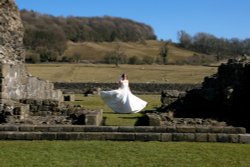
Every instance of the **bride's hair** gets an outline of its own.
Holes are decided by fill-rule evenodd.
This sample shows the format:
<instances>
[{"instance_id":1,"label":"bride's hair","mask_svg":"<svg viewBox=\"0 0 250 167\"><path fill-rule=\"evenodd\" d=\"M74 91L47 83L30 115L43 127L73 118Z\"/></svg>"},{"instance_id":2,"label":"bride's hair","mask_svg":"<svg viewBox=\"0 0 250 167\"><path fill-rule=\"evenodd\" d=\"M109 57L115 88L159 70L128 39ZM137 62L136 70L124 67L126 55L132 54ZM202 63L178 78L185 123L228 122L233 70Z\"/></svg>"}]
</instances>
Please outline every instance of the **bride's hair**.
<instances>
[{"instance_id":1,"label":"bride's hair","mask_svg":"<svg viewBox=\"0 0 250 167\"><path fill-rule=\"evenodd\" d=\"M121 76L121 79L124 80L126 76L127 75L123 73Z\"/></svg>"}]
</instances>

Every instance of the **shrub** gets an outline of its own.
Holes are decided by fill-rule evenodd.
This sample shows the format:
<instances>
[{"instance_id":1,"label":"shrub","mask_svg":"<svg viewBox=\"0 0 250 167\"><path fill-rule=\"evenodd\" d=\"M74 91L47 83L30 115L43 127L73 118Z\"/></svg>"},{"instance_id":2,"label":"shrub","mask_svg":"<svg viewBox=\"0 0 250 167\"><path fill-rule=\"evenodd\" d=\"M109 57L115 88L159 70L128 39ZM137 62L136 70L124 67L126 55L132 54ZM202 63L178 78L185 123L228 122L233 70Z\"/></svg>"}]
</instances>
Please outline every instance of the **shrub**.
<instances>
[{"instance_id":1,"label":"shrub","mask_svg":"<svg viewBox=\"0 0 250 167\"><path fill-rule=\"evenodd\" d=\"M145 64L153 64L154 60L153 57L148 56L144 56L146 57L143 57L142 62Z\"/></svg>"},{"instance_id":2,"label":"shrub","mask_svg":"<svg viewBox=\"0 0 250 167\"><path fill-rule=\"evenodd\" d=\"M40 63L40 55L38 53L34 53L33 52L29 53L26 53L25 61L28 63Z\"/></svg>"},{"instance_id":3,"label":"shrub","mask_svg":"<svg viewBox=\"0 0 250 167\"><path fill-rule=\"evenodd\" d=\"M128 64L141 64L141 62L140 58L137 57L137 56L133 56L128 59Z\"/></svg>"}]
</instances>

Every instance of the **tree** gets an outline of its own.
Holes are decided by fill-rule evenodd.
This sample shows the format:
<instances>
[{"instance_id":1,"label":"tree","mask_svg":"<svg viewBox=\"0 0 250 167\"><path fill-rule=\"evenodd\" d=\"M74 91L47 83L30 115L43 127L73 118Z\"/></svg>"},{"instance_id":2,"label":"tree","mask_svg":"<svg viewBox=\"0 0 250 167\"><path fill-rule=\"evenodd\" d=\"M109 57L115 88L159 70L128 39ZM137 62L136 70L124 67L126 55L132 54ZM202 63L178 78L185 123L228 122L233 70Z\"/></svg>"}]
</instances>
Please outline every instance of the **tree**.
<instances>
[{"instance_id":1,"label":"tree","mask_svg":"<svg viewBox=\"0 0 250 167\"><path fill-rule=\"evenodd\" d=\"M113 52L113 55L115 59L115 63L116 67L118 67L122 60L122 57L125 55L123 51L122 51L120 46L118 42Z\"/></svg>"},{"instance_id":2,"label":"tree","mask_svg":"<svg viewBox=\"0 0 250 167\"><path fill-rule=\"evenodd\" d=\"M116 67L119 67L119 64L122 63L127 63L127 58L123 51L122 50L118 42L117 44L114 49L115 50L110 51L112 52L107 52L105 56L104 55L104 59L105 63L111 64L115 64Z\"/></svg>"},{"instance_id":3,"label":"tree","mask_svg":"<svg viewBox=\"0 0 250 167\"><path fill-rule=\"evenodd\" d=\"M192 38L189 34L182 30L178 32L178 37L180 44L181 47L188 48L192 45Z\"/></svg>"},{"instance_id":4,"label":"tree","mask_svg":"<svg viewBox=\"0 0 250 167\"><path fill-rule=\"evenodd\" d=\"M167 64L168 60L168 53L169 49L168 46L168 42L164 42L162 46L160 48L160 53L159 53L163 61L163 64Z\"/></svg>"},{"instance_id":5,"label":"tree","mask_svg":"<svg viewBox=\"0 0 250 167\"><path fill-rule=\"evenodd\" d=\"M77 63L79 63L81 59L81 54L78 52L74 52L73 56L73 60Z\"/></svg>"}]
</instances>

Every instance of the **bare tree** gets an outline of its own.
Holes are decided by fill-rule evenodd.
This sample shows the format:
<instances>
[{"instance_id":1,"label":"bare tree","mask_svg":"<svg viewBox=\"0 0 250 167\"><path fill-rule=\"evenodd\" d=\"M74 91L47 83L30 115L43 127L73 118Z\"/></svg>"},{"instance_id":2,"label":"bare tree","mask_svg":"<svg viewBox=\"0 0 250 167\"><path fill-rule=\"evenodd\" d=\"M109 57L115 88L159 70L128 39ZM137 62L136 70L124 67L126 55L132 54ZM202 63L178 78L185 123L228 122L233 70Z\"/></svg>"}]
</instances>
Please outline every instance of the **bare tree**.
<instances>
[{"instance_id":1,"label":"bare tree","mask_svg":"<svg viewBox=\"0 0 250 167\"><path fill-rule=\"evenodd\" d=\"M162 46L160 48L160 53L159 53L163 61L163 64L167 64L168 60L168 53L169 49L168 46L168 42L164 42Z\"/></svg>"}]
</instances>

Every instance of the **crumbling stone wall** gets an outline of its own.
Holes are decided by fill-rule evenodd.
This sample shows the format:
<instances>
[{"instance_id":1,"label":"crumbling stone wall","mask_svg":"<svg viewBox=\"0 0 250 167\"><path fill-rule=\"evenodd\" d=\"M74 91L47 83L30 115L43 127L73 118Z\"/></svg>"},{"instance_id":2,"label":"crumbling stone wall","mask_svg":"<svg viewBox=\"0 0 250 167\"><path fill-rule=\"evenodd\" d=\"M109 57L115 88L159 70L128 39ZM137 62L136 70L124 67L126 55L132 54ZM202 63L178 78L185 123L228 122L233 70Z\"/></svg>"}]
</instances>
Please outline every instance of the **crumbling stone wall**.
<instances>
[{"instance_id":1,"label":"crumbling stone wall","mask_svg":"<svg viewBox=\"0 0 250 167\"><path fill-rule=\"evenodd\" d=\"M250 59L246 57L245 58L228 60L228 62L219 66L218 71L215 75L205 78L201 88L199 89L194 89L187 92L186 96L182 97L172 104L163 109L163 111L174 111L176 117L193 117L214 118L225 121L230 124L237 126L242 126L246 127L249 132L250 130L250 123L248 119L249 118L248 114L250 110L249 103L250 105Z\"/></svg>"},{"instance_id":2,"label":"crumbling stone wall","mask_svg":"<svg viewBox=\"0 0 250 167\"><path fill-rule=\"evenodd\" d=\"M1 81L1 98L4 99L10 99L14 100L25 99L47 99L56 100L60 101L62 97L62 92L59 90L54 90L54 86L51 82L44 80L42 80L36 77L28 75L26 71L26 69L23 63L9 64L5 63L0 65L1 69L0 73L1 73L2 76Z\"/></svg>"},{"instance_id":3,"label":"crumbling stone wall","mask_svg":"<svg viewBox=\"0 0 250 167\"><path fill-rule=\"evenodd\" d=\"M0 60L1 64L3 63L12 64L14 65L18 63L22 63L24 60L24 55L23 40L24 30L20 17L19 12L15 4L15 0L1 0L0 3L0 55Z\"/></svg>"},{"instance_id":4,"label":"crumbling stone wall","mask_svg":"<svg viewBox=\"0 0 250 167\"><path fill-rule=\"evenodd\" d=\"M19 12L14 0L1 0L0 3L0 103L3 107L4 104L13 105L18 104L21 99L44 99L60 101L62 100L62 92L59 90L55 90L53 83L31 76L27 71L24 64L25 52L23 44L23 40L24 30L21 20Z\"/></svg>"}]
</instances>

